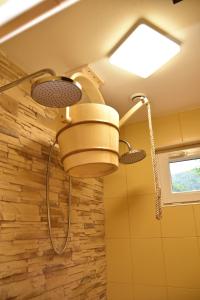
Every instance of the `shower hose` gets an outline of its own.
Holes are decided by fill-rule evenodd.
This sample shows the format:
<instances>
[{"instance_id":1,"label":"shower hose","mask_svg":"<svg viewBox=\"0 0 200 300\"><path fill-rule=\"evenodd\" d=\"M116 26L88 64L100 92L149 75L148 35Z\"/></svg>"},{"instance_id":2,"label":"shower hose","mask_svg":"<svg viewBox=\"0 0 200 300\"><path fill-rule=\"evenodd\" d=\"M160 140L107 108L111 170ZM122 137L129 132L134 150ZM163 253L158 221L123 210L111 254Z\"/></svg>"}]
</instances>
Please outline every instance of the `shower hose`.
<instances>
[{"instance_id":1,"label":"shower hose","mask_svg":"<svg viewBox=\"0 0 200 300\"><path fill-rule=\"evenodd\" d=\"M153 170L153 174L155 190L156 195L155 204L155 215L157 220L159 220L162 218L162 214L161 195L161 189L159 183L158 175L157 160L155 148L155 142L153 132L152 122L151 115L151 109L149 101L147 104L147 109L148 121L150 137L151 149L151 154Z\"/></svg>"},{"instance_id":2,"label":"shower hose","mask_svg":"<svg viewBox=\"0 0 200 300\"><path fill-rule=\"evenodd\" d=\"M155 193L155 216L157 220L161 220L162 216L162 211L161 194L161 190L159 182L158 169L158 165L156 153L155 148L155 141L153 131L152 121L151 112L151 108L150 103L148 99L145 95L141 94L136 94L131 97L132 100L134 100L138 98L144 103L142 104L146 104L147 111L147 115L149 131L150 138L151 152L151 156L153 173L153 177Z\"/></svg>"},{"instance_id":3,"label":"shower hose","mask_svg":"<svg viewBox=\"0 0 200 300\"><path fill-rule=\"evenodd\" d=\"M71 178L69 175L69 182L68 201L68 214L67 227L65 239L64 243L61 249L58 249L55 245L53 238L52 230L51 217L50 209L49 192L49 186L50 168L51 158L54 147L56 143L56 140L51 144L50 149L47 163L46 176L46 202L47 210L48 228L51 245L54 251L57 255L62 255L66 249L68 244L68 240L70 231L71 219Z\"/></svg>"}]
</instances>

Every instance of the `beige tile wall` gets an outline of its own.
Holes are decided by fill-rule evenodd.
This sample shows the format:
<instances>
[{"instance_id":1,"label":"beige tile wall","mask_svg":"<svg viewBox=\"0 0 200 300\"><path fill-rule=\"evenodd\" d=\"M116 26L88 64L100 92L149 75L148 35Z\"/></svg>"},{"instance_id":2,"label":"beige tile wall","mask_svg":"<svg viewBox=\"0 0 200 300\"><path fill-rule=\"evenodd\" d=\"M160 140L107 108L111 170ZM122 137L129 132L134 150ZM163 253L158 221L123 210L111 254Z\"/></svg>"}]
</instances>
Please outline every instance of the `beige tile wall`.
<instances>
[{"instance_id":1,"label":"beige tile wall","mask_svg":"<svg viewBox=\"0 0 200 300\"><path fill-rule=\"evenodd\" d=\"M108 300L200 300L200 205L188 205L164 208L164 215L162 221L157 221L154 216L154 203L153 180L150 153L150 147L147 123L143 122L129 125L123 128L122 136L136 147L145 149L148 157L143 161L131 166L121 166L118 172L105 178L105 187L104 194L106 217L107 259L108 268L107 272L108 280ZM200 139L200 109L198 109L155 119L153 123L156 142L156 146L163 146Z\"/></svg>"}]
</instances>

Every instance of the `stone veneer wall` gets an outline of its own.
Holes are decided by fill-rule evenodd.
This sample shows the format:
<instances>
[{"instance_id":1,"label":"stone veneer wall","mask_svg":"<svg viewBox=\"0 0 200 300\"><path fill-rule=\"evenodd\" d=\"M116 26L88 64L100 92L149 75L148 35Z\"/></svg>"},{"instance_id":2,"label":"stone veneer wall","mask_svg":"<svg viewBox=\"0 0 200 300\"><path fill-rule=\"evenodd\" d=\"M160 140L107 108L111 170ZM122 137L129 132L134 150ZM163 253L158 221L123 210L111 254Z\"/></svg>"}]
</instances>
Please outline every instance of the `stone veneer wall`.
<instances>
[{"instance_id":1,"label":"stone veneer wall","mask_svg":"<svg viewBox=\"0 0 200 300\"><path fill-rule=\"evenodd\" d=\"M67 299L79 299L90 300L105 299L105 255L104 232L104 211L102 195L103 185L102 179L72 180L72 221L69 245L64 255L58 256L53 253L49 240L47 222L45 196L45 174L50 141L54 138L55 133L41 124L38 119L43 112L43 108L33 102L24 90L16 88L0 96L0 296L0 300L13 299L58 300ZM63 229L63 222L67 220L67 203L68 184L66 174L59 165L57 155L54 155L51 168L50 193L53 230L56 242L62 244L65 233ZM0 86L24 75L22 71L0 54Z\"/></svg>"}]
</instances>

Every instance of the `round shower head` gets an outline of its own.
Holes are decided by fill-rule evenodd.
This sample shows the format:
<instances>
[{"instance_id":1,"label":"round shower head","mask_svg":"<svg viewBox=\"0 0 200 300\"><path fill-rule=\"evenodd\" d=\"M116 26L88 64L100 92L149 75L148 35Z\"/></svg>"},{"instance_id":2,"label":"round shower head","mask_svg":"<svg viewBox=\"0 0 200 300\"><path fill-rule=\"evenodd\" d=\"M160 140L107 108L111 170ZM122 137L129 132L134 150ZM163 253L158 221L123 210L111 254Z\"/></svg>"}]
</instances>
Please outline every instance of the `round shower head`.
<instances>
[{"instance_id":1,"label":"round shower head","mask_svg":"<svg viewBox=\"0 0 200 300\"><path fill-rule=\"evenodd\" d=\"M119 162L123 164L130 164L135 163L145 158L146 156L146 152L144 150L132 149L131 150L121 155L119 159Z\"/></svg>"},{"instance_id":2,"label":"round shower head","mask_svg":"<svg viewBox=\"0 0 200 300\"><path fill-rule=\"evenodd\" d=\"M36 81L32 86L31 91L31 97L37 102L42 105L49 107L55 107L60 108L73 105L74 104L78 102L81 98L82 94L81 90L81 86L76 82L69 78L62 76L61 77L55 76L50 76Z\"/></svg>"}]
</instances>

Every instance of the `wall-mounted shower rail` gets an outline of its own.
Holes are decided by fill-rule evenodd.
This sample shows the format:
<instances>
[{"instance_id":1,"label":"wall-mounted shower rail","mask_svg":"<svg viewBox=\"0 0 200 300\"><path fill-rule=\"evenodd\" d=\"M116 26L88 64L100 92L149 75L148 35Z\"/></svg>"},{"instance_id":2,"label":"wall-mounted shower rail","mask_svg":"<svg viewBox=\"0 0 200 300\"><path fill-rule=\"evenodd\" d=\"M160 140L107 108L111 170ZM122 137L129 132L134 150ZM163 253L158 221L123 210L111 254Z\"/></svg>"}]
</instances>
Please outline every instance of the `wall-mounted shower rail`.
<instances>
[{"instance_id":1,"label":"wall-mounted shower rail","mask_svg":"<svg viewBox=\"0 0 200 300\"><path fill-rule=\"evenodd\" d=\"M20 84L21 83L26 80L28 80L41 76L45 74L49 74L54 76L57 74L53 71L55 70L50 69L46 68L48 69L42 69L38 71L23 77L18 79L17 80L7 84L1 87L0 88L0 93L1 93Z\"/></svg>"}]
</instances>

